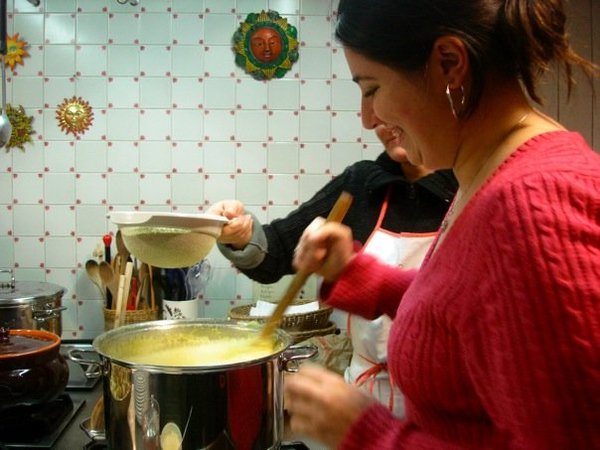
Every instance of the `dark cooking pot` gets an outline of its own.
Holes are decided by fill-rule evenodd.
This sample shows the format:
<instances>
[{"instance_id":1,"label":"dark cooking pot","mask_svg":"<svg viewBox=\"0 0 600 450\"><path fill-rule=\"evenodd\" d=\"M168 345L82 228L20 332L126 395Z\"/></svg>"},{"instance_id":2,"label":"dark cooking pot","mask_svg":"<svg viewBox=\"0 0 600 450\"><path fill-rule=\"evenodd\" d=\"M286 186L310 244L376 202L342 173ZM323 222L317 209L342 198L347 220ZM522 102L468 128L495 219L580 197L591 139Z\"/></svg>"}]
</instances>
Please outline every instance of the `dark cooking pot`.
<instances>
[{"instance_id":1,"label":"dark cooking pot","mask_svg":"<svg viewBox=\"0 0 600 450\"><path fill-rule=\"evenodd\" d=\"M67 308L62 306L62 299L65 289L55 284L45 282L23 281L16 281L12 269L0 269L0 273L10 273L10 281L0 281L0 326L7 327L11 329L41 329L52 332L60 336L62 332L61 312Z\"/></svg>"},{"instance_id":2,"label":"dark cooking pot","mask_svg":"<svg viewBox=\"0 0 600 450\"><path fill-rule=\"evenodd\" d=\"M60 339L56 334L42 330L10 330L0 327L0 411L16 406L39 404L52 401L62 393L67 385L69 372L68 364L60 352Z\"/></svg>"},{"instance_id":3,"label":"dark cooking pot","mask_svg":"<svg viewBox=\"0 0 600 450\"><path fill-rule=\"evenodd\" d=\"M124 326L107 332L97 337L92 343L102 359L104 388L103 398L108 448L122 450L141 448L242 450L279 448L284 426L282 393L283 371L295 371L296 361L316 355L316 347L289 347L292 338L280 329L275 334L273 344L261 353L254 353L261 328L248 324L225 320L199 319L147 322ZM222 346L223 342L236 348L245 348L240 352L231 352L229 348ZM214 354L204 360L203 353L214 350ZM238 341L245 342L246 347L235 347Z\"/></svg>"}]
</instances>

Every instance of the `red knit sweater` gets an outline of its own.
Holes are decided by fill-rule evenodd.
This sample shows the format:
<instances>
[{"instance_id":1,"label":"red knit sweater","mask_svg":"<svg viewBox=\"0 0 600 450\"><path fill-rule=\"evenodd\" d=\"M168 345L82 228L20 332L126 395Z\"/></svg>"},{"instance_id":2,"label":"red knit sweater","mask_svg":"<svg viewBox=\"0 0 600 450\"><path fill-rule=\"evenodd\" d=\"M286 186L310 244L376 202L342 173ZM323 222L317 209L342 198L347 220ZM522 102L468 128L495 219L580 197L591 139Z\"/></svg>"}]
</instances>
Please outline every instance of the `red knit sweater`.
<instances>
[{"instance_id":1,"label":"red knit sweater","mask_svg":"<svg viewBox=\"0 0 600 450\"><path fill-rule=\"evenodd\" d=\"M435 253L427 258L419 272L402 272L380 264L368 255L358 255L326 294L328 303L371 318L385 312L395 318L388 346L389 370L406 395L407 420L396 420L383 405L372 405L351 428L341 447L345 449L557 449L600 449L600 156L592 151L577 133L553 132L533 138L518 149L480 190L463 211Z\"/></svg>"}]
</instances>

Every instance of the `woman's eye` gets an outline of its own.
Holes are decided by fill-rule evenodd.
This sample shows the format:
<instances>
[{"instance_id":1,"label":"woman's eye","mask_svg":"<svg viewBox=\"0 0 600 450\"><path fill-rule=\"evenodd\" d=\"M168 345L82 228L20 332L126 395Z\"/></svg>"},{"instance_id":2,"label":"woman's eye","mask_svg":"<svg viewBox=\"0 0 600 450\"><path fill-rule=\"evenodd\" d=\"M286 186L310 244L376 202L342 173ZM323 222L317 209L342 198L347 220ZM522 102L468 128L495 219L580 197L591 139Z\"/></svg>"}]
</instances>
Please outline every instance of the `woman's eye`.
<instances>
[{"instance_id":1,"label":"woman's eye","mask_svg":"<svg viewBox=\"0 0 600 450\"><path fill-rule=\"evenodd\" d=\"M379 88L374 87L372 88L370 88L364 91L363 96L365 97L369 97L373 96L378 89Z\"/></svg>"}]
</instances>

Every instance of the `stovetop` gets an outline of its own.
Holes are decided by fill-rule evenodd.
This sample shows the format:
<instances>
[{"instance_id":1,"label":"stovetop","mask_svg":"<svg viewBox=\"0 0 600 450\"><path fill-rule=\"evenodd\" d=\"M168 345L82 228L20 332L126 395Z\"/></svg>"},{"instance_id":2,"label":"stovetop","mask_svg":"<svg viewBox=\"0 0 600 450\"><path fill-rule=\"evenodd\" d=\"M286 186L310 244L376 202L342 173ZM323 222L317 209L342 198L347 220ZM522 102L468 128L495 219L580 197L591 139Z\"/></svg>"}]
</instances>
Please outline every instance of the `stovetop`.
<instances>
[{"instance_id":1,"label":"stovetop","mask_svg":"<svg viewBox=\"0 0 600 450\"><path fill-rule=\"evenodd\" d=\"M0 445L7 449L25 448L30 449L50 449L57 439L74 417L85 402L84 400L73 401L68 394L63 394L53 401L38 405L14 407L0 417Z\"/></svg>"},{"instance_id":2,"label":"stovetop","mask_svg":"<svg viewBox=\"0 0 600 450\"><path fill-rule=\"evenodd\" d=\"M281 444L280 450L310 450L304 443L300 442L286 442ZM83 450L106 450L107 448L106 444L96 441L92 441L84 446Z\"/></svg>"}]
</instances>

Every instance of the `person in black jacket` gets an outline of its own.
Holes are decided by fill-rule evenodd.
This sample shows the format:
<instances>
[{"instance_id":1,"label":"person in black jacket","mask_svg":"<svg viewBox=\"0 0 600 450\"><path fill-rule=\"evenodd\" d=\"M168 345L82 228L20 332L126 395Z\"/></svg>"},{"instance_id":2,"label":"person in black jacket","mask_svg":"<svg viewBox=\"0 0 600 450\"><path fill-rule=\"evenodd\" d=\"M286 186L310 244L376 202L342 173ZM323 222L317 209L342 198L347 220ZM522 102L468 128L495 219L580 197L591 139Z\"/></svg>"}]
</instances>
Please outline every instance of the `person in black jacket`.
<instances>
[{"instance_id":1,"label":"person in black jacket","mask_svg":"<svg viewBox=\"0 0 600 450\"><path fill-rule=\"evenodd\" d=\"M434 172L408 163L405 150L399 146L393 131L373 118L363 117L365 128L374 128L385 149L376 160L363 160L352 164L318 191L313 197L283 218L276 219L262 226L255 216L245 210L243 203L235 200L223 200L212 205L208 212L224 216L232 220L224 228L217 247L241 272L259 283L268 284L276 282L285 275L294 273L292 266L294 250L303 231L317 217L326 217L342 191L348 191L353 197L353 203L342 222L351 228L355 239L363 245L365 250L377 256L383 261L393 265L418 266L435 235L457 189L457 183L451 171ZM390 384L386 369L386 343L390 320L385 315L375 321L367 321L357 316L350 316L346 320L353 347L352 360L345 373L346 381L363 386L399 416L404 414L402 397L397 388Z\"/></svg>"}]
</instances>

